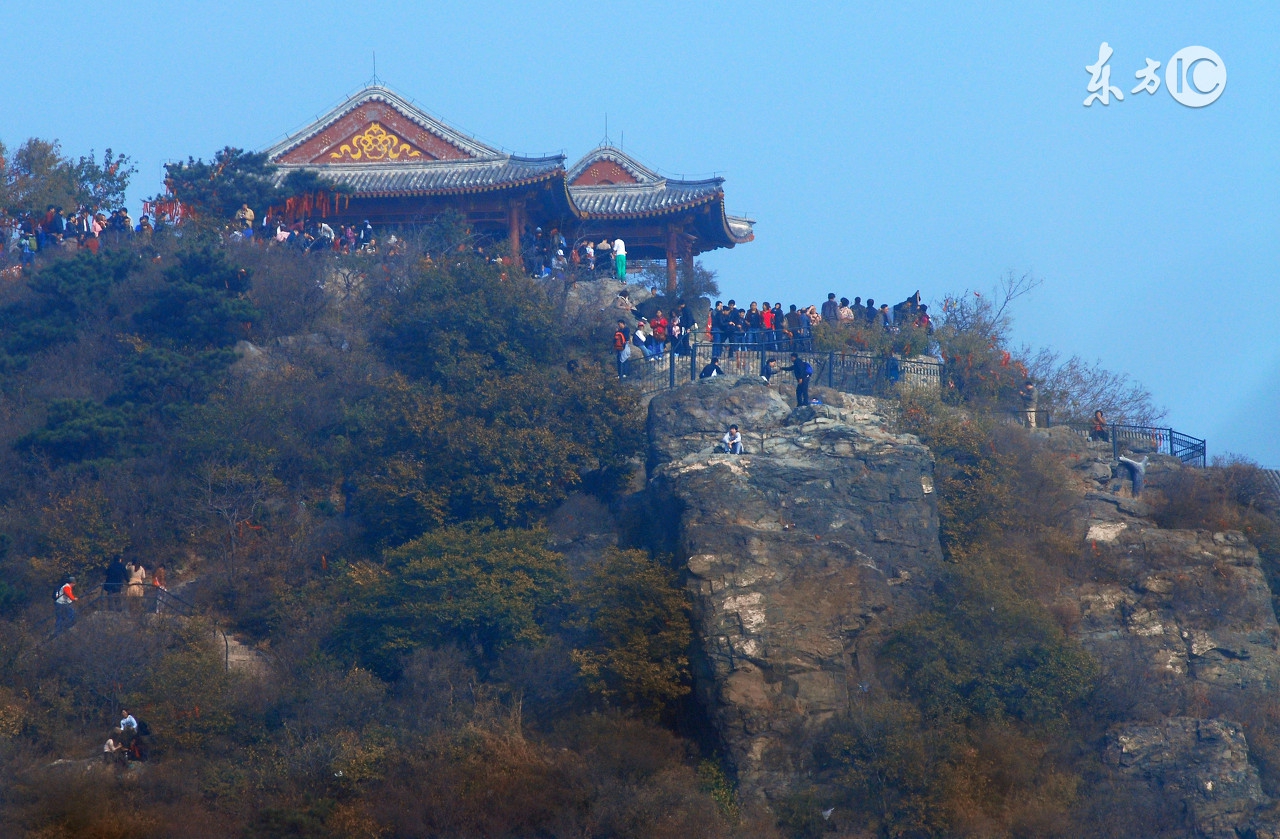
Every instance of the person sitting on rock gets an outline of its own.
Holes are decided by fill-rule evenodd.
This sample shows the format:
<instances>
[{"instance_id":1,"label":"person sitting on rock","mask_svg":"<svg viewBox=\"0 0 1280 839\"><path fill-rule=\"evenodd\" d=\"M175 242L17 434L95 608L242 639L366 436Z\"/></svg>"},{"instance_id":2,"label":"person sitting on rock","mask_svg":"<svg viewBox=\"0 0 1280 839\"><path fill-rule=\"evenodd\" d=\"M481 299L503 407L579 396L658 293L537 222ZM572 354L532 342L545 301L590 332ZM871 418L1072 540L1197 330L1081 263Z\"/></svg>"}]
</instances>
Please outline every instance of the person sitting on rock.
<instances>
[{"instance_id":1,"label":"person sitting on rock","mask_svg":"<svg viewBox=\"0 0 1280 839\"><path fill-rule=\"evenodd\" d=\"M737 455L743 454L742 438L737 425L733 423L722 439L725 449L725 453Z\"/></svg>"},{"instance_id":2,"label":"person sitting on rock","mask_svg":"<svg viewBox=\"0 0 1280 839\"><path fill-rule=\"evenodd\" d=\"M719 356L713 356L710 361L699 374L699 379L708 379L717 376L724 375L719 365Z\"/></svg>"},{"instance_id":3,"label":"person sitting on rock","mask_svg":"<svg viewBox=\"0 0 1280 839\"><path fill-rule=\"evenodd\" d=\"M118 765L124 763L127 758L127 752L123 742L123 738L120 731L116 731L108 738L103 747L103 753L104 763L108 765Z\"/></svg>"}]
</instances>

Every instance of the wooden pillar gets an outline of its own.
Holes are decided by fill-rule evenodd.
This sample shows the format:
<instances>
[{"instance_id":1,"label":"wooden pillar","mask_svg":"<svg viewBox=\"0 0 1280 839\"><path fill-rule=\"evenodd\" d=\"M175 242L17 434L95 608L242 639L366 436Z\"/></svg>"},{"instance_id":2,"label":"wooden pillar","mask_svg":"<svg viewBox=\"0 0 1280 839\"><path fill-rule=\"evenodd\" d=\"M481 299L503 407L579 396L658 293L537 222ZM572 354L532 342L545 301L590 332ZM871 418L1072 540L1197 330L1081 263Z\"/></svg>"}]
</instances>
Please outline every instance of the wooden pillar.
<instances>
[{"instance_id":1,"label":"wooden pillar","mask_svg":"<svg viewBox=\"0 0 1280 839\"><path fill-rule=\"evenodd\" d=\"M519 270L523 270L521 242L521 236L523 220L522 205L518 202L512 201L508 208L509 242L513 267Z\"/></svg>"},{"instance_id":2,"label":"wooden pillar","mask_svg":"<svg viewBox=\"0 0 1280 839\"><path fill-rule=\"evenodd\" d=\"M675 225L667 225L665 246L667 279L667 295L672 298L676 295L678 288L677 261L677 229Z\"/></svg>"}]
</instances>

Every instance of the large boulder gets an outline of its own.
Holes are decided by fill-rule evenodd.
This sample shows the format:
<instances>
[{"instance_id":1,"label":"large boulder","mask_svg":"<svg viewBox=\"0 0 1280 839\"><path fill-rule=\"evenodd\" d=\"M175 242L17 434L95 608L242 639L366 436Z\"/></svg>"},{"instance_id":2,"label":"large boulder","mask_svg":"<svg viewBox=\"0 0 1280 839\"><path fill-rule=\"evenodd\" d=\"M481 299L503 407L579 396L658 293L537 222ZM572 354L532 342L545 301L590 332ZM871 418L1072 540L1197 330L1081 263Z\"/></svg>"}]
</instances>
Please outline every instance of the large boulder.
<instances>
[{"instance_id":1,"label":"large boulder","mask_svg":"<svg viewBox=\"0 0 1280 839\"><path fill-rule=\"evenodd\" d=\"M650 493L656 520L672 525L671 541L695 604L695 690L747 794L775 798L791 789L799 777L799 738L849 706L850 691L875 678L874 650L897 623L916 612L941 558L930 452L912 436L893 433L881 405L868 397L797 413L759 380L716 378L657 395L649 407ZM736 456L717 453L714 447L730 422L740 425L748 454Z\"/></svg>"}]
</instances>

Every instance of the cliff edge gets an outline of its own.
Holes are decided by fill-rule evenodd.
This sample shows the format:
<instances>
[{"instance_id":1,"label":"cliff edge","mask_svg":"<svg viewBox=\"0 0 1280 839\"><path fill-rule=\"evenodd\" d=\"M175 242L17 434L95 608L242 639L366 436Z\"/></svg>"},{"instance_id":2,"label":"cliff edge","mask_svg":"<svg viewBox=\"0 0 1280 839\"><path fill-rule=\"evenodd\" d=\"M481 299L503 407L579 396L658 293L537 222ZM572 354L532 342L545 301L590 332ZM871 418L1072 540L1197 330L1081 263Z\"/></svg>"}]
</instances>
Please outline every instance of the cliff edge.
<instances>
[{"instance_id":1,"label":"cliff edge","mask_svg":"<svg viewBox=\"0 0 1280 839\"><path fill-rule=\"evenodd\" d=\"M736 771L743 794L772 799L791 790L799 770L795 746L801 735L849 706L850 695L874 677L873 652L893 625L915 612L941 559L930 452L913 436L893 432L878 400L823 391L834 404L792 409L781 396L756 379L719 377L656 396L648 414L650 499L656 515L671 528L671 542L694 601L694 672L696 693ZM731 422L741 426L746 452L740 456L720 453L716 446Z\"/></svg>"}]
</instances>

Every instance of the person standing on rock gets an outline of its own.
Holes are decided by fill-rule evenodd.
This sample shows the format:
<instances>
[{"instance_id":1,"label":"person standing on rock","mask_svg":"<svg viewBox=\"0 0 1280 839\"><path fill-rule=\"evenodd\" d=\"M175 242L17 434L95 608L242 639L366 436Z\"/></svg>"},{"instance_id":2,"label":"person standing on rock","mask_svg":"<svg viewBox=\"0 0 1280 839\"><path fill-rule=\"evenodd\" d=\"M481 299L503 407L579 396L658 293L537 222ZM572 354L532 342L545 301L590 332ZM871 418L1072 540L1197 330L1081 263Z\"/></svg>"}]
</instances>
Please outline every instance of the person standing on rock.
<instances>
[{"instance_id":1,"label":"person standing on rock","mask_svg":"<svg viewBox=\"0 0 1280 839\"><path fill-rule=\"evenodd\" d=\"M626 379L626 365L631 353L629 332L624 320L618 320L613 343L613 347L616 355L617 363L618 379Z\"/></svg>"},{"instance_id":2,"label":"person standing on rock","mask_svg":"<svg viewBox=\"0 0 1280 839\"><path fill-rule=\"evenodd\" d=\"M808 362L799 358L798 354L792 352L792 371L796 379L796 408L809 404L808 386L813 374L813 368Z\"/></svg>"},{"instance_id":3,"label":"person standing on rock","mask_svg":"<svg viewBox=\"0 0 1280 839\"><path fill-rule=\"evenodd\" d=\"M1096 410L1092 419L1092 425L1088 440L1093 441L1110 442L1110 438L1107 429L1107 423L1102 410Z\"/></svg>"},{"instance_id":4,"label":"person standing on rock","mask_svg":"<svg viewBox=\"0 0 1280 839\"><path fill-rule=\"evenodd\" d=\"M614 240L612 247L616 267L617 279L624 282L626 278L626 250L624 240L620 237Z\"/></svg>"},{"instance_id":5,"label":"person standing on rock","mask_svg":"<svg viewBox=\"0 0 1280 839\"><path fill-rule=\"evenodd\" d=\"M695 318L685 302L681 299L677 308L678 315L676 322L679 328L678 339L678 354L687 355L691 352L690 343L690 336L696 331L697 323Z\"/></svg>"},{"instance_id":6,"label":"person standing on rock","mask_svg":"<svg viewBox=\"0 0 1280 839\"><path fill-rule=\"evenodd\" d=\"M1032 379L1027 379L1019 391L1019 395L1023 403L1026 428L1037 428L1037 420L1038 392Z\"/></svg>"}]
</instances>

